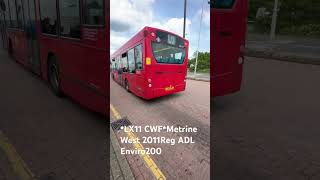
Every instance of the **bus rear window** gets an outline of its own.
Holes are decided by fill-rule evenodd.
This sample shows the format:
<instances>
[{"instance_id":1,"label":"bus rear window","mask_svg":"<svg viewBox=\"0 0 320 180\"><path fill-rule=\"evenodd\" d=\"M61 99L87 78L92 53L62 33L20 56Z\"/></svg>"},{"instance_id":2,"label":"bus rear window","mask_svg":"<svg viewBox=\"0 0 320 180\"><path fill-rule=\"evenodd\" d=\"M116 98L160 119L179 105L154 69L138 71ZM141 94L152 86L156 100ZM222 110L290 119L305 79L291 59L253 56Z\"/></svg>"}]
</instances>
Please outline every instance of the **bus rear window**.
<instances>
[{"instance_id":1,"label":"bus rear window","mask_svg":"<svg viewBox=\"0 0 320 180\"><path fill-rule=\"evenodd\" d=\"M155 59L157 63L176 64L183 64L186 54L186 49L184 48L175 47L164 43L152 42L152 48L154 56Z\"/></svg>"},{"instance_id":2,"label":"bus rear window","mask_svg":"<svg viewBox=\"0 0 320 180\"><path fill-rule=\"evenodd\" d=\"M230 9L232 8L235 1L236 0L212 0L211 3L211 8L220 9Z\"/></svg>"},{"instance_id":3,"label":"bus rear window","mask_svg":"<svg viewBox=\"0 0 320 180\"><path fill-rule=\"evenodd\" d=\"M184 45L184 40L181 38L175 35L165 32L161 31L157 31L156 34L156 41L152 41L152 48L154 56L155 59L157 63L176 64L183 64L186 54L186 49Z\"/></svg>"}]
</instances>

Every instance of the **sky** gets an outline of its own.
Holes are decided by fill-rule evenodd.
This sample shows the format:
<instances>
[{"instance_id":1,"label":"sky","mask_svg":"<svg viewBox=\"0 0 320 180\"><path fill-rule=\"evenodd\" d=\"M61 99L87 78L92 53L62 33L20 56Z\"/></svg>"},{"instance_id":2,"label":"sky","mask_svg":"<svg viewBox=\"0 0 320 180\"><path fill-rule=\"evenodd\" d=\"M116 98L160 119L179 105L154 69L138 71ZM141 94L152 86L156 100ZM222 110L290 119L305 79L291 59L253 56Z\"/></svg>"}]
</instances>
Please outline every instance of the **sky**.
<instances>
[{"instance_id":1,"label":"sky","mask_svg":"<svg viewBox=\"0 0 320 180\"><path fill-rule=\"evenodd\" d=\"M181 36L183 35L183 16L184 0L111 0L110 3L111 6L110 11L111 35L110 40L110 48L111 54L119 48L144 27L147 26L163 29L177 34ZM191 58L197 49L201 15L202 5L203 2L203 18L200 39L199 51L204 52L210 52L210 8L207 0L187 0L186 38L189 40L190 45L189 50L189 58Z\"/></svg>"}]
</instances>

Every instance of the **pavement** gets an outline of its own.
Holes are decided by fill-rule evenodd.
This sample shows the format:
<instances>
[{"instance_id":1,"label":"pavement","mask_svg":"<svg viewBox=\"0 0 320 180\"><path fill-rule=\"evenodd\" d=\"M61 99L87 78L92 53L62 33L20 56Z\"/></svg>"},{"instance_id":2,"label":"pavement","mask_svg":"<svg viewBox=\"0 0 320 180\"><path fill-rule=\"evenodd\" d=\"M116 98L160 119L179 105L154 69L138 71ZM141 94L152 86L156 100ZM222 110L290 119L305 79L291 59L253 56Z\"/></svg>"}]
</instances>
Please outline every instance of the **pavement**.
<instances>
[{"instance_id":1,"label":"pavement","mask_svg":"<svg viewBox=\"0 0 320 180\"><path fill-rule=\"evenodd\" d=\"M110 172L110 180L133 180L135 179L131 169L128 162L126 158L123 154L120 153L120 146L117 138L112 128L110 127Z\"/></svg>"},{"instance_id":2,"label":"pavement","mask_svg":"<svg viewBox=\"0 0 320 180\"><path fill-rule=\"evenodd\" d=\"M270 41L267 35L263 35L249 34L247 39L246 46L246 56L265 58L270 59L274 59L302 63L320 65L320 39L315 38L284 36L279 35L274 41Z\"/></svg>"},{"instance_id":3,"label":"pavement","mask_svg":"<svg viewBox=\"0 0 320 180\"><path fill-rule=\"evenodd\" d=\"M214 147L213 175L213 179L224 180L246 180L250 179L269 180L277 179L284 180L316 180L320 179L320 146L319 141L320 133L319 129L320 125L319 117L320 97L320 85L319 81L320 73L320 66L307 64L294 63L274 60L248 57L245 62L244 69L243 83L241 91L237 93L221 97L214 98L211 102L211 117L213 122L211 137Z\"/></svg>"},{"instance_id":4,"label":"pavement","mask_svg":"<svg viewBox=\"0 0 320 180\"><path fill-rule=\"evenodd\" d=\"M186 91L151 100L145 100L128 92L122 87L111 79L110 86L110 102L112 106L110 113L112 121L119 119L127 119L132 125L144 127L149 126L195 127L200 130L196 133L178 132L174 133L168 132L156 132L150 133L143 131L135 131L133 134L124 132L124 130L119 130L115 132L118 139L126 137L136 137L142 139L145 137L155 138L162 137L176 140L181 137L191 137L195 143L178 144L158 143L153 142L149 143L142 143L144 142L130 144L120 142L120 147L130 150L136 149L161 148L161 154L152 154L148 156L136 154L126 154L125 156L128 161L135 179L143 180L156 179L210 179L210 139L208 138L210 134L210 82L187 80L187 86Z\"/></svg>"},{"instance_id":5,"label":"pavement","mask_svg":"<svg viewBox=\"0 0 320 180\"><path fill-rule=\"evenodd\" d=\"M19 177L19 173L24 172L29 169L35 178L42 180L86 180L90 179L95 180L102 180L109 176L108 173L109 167L107 161L109 150L108 144L107 122L106 118L98 114L88 110L67 97L61 99L54 96L47 84L37 76L30 72L21 65L8 58L7 53L3 51L0 51L0 88L0 131L2 132L0 138L5 137L8 141L0 141L9 143L0 143L0 169L11 174L2 174L0 175L14 180L14 175L7 170L11 167L20 168L18 175L14 169L13 173Z\"/></svg>"},{"instance_id":6,"label":"pavement","mask_svg":"<svg viewBox=\"0 0 320 180\"><path fill-rule=\"evenodd\" d=\"M1 150L0 151L0 180L20 180L17 175L14 171L12 165L9 161L9 159L8 159L6 154Z\"/></svg>"},{"instance_id":7,"label":"pavement","mask_svg":"<svg viewBox=\"0 0 320 180\"><path fill-rule=\"evenodd\" d=\"M187 75L187 79L201 81L210 82L210 73L198 73L194 74L194 72L188 72Z\"/></svg>"}]
</instances>

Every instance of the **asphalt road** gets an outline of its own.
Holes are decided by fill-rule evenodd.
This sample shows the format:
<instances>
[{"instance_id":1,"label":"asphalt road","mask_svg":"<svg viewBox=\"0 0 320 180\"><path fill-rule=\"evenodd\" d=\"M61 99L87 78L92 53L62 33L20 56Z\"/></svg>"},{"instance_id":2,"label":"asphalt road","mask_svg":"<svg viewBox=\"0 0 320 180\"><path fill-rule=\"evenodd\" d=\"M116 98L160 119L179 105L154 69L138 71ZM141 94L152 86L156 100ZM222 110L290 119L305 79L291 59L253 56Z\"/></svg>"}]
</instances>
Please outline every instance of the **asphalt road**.
<instances>
[{"instance_id":1,"label":"asphalt road","mask_svg":"<svg viewBox=\"0 0 320 180\"><path fill-rule=\"evenodd\" d=\"M117 83L111 80L110 91L111 104L115 107L122 117L127 117L133 125L144 127L148 125L159 126L159 125L172 126L176 127L179 126L183 127L187 125L190 127L198 127L198 133L157 133L135 132L136 136L141 137L145 136L156 137L176 138L183 137L192 137L196 144L174 144L176 145L154 143L150 144L143 144L144 148L153 147L162 149L161 155L151 155L151 157L167 179L209 179L210 171L210 139L208 138L210 135L210 83L201 81L187 80L187 86L186 91L152 100L144 100L128 92ZM150 179L146 168L141 167L141 163L133 163L131 159L139 161L139 157L133 158L128 155L129 162L137 179ZM127 147L124 143L119 143L123 147ZM135 164L140 167L132 167Z\"/></svg>"},{"instance_id":2,"label":"asphalt road","mask_svg":"<svg viewBox=\"0 0 320 180\"><path fill-rule=\"evenodd\" d=\"M320 133L319 129L320 125L320 113L319 109L320 105L320 66L293 63L277 61L267 59L247 58L245 65L243 86L241 92L231 95L216 98L211 101L211 115L213 122L211 136L214 147L213 178L219 180L246 180L250 179L269 180L273 179L290 180L313 180L320 179L320 145L319 141Z\"/></svg>"},{"instance_id":3,"label":"asphalt road","mask_svg":"<svg viewBox=\"0 0 320 180\"><path fill-rule=\"evenodd\" d=\"M16 63L7 57L6 53L0 50L0 129L6 136L12 144L19 155L37 178L52 176L52 180L70 180L68 179L86 180L90 179L95 180L105 179L107 170L106 163L107 156L106 155L106 119L99 115L89 111L68 98L64 98L60 99L55 97L45 82L35 75L28 71L21 65Z\"/></svg>"}]
</instances>

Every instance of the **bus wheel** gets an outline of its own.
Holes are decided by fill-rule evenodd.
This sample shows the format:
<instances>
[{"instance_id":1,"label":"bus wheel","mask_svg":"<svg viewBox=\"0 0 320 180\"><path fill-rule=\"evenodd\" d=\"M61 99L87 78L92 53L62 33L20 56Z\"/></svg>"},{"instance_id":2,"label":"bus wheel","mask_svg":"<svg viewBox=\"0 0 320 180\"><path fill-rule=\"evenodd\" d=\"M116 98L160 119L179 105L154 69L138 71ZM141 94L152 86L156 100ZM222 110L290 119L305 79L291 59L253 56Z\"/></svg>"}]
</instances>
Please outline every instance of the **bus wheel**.
<instances>
[{"instance_id":1,"label":"bus wheel","mask_svg":"<svg viewBox=\"0 0 320 180\"><path fill-rule=\"evenodd\" d=\"M126 79L125 82L125 89L129 92L130 92L129 85L128 81Z\"/></svg>"},{"instance_id":2,"label":"bus wheel","mask_svg":"<svg viewBox=\"0 0 320 180\"><path fill-rule=\"evenodd\" d=\"M54 56L52 56L49 58L48 67L48 78L50 86L55 95L59 97L62 97L63 94L61 88L60 80L59 67Z\"/></svg>"}]
</instances>

